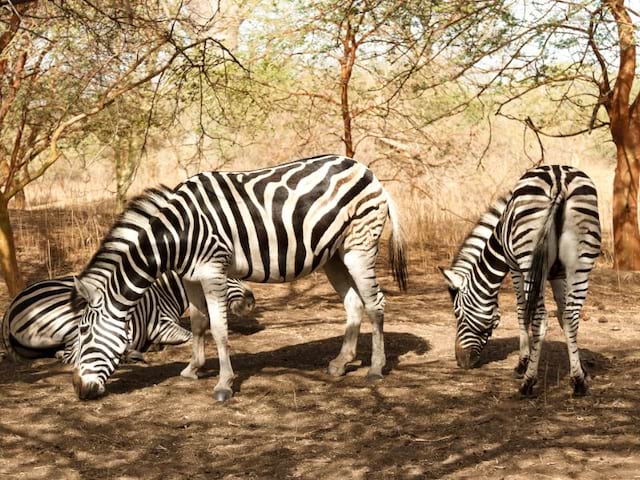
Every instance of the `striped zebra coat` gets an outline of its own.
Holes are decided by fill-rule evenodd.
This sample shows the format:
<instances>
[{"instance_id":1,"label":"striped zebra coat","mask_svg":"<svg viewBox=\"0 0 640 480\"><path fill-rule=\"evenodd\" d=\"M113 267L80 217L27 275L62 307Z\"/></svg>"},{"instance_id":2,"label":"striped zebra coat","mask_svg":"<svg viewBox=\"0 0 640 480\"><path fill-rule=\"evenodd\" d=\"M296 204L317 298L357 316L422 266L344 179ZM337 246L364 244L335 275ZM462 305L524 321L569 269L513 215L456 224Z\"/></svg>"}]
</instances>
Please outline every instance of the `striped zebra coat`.
<instances>
[{"instance_id":1,"label":"striped zebra coat","mask_svg":"<svg viewBox=\"0 0 640 480\"><path fill-rule=\"evenodd\" d=\"M566 337L574 395L584 395L588 388L588 375L580 360L577 339L580 312L587 295L589 275L600 252L601 235L595 186L585 173L573 167L554 165L535 168L524 174L510 195L502 199L482 218L463 243L450 268L442 270L448 284L457 321L456 356L459 366L470 369L479 363L481 351L500 319L497 298L500 286L506 274L511 272L517 299L520 334L520 353L515 375L524 379L519 391L525 396L532 395L537 376L541 348L547 327L547 316L544 301L544 279L550 280L558 311L558 319Z\"/></svg>"},{"instance_id":2,"label":"striped zebra coat","mask_svg":"<svg viewBox=\"0 0 640 480\"><path fill-rule=\"evenodd\" d=\"M370 170L350 158L330 155L296 161L276 167L244 172L207 172L191 177L174 189L162 188L148 191L129 206L104 240L98 251L77 280L77 292L89 303L80 324L80 354L72 379L79 399L93 398L105 392L105 383L116 367L126 342L126 311L162 272L173 270L182 276L192 308L193 358L181 375L194 378L204 362L203 332L208 314L220 364L219 378L213 396L221 401L231 397L234 374L229 357L226 310L223 306L227 288L226 280L229 276L256 282L289 282L322 268L343 301L347 315L347 326L341 351L328 367L332 375L344 375L346 364L354 358L362 313L366 312L373 325L370 377L380 378L385 362L383 334L384 298L376 279L374 268L380 239L387 217L392 218L391 261L394 276L403 289L406 285L406 264L398 217L389 196ZM200 303L192 293L198 289L204 293Z\"/></svg>"},{"instance_id":3,"label":"striped zebra coat","mask_svg":"<svg viewBox=\"0 0 640 480\"><path fill-rule=\"evenodd\" d=\"M72 308L71 297L74 287L73 276L35 282L17 295L8 308L2 321L2 342L8 354L14 361L51 356L55 356L65 363L74 363L77 355L77 334L82 311ZM181 344L191 339L191 332L181 327L178 321L188 305L185 289L180 278L173 272L169 272L158 279L145 293L128 314L127 344L125 356L129 359L140 359L142 354L153 344ZM229 278L228 305L233 313L245 315L254 308L254 294L241 282Z\"/></svg>"}]
</instances>

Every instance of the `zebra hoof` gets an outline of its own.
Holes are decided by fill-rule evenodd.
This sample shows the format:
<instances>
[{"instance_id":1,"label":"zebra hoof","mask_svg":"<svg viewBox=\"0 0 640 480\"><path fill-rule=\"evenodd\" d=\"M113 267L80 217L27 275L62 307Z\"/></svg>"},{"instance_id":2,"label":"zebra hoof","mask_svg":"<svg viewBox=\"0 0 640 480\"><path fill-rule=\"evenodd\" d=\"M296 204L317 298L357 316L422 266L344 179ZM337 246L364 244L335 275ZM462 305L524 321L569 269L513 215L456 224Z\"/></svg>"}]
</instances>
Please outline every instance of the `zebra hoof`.
<instances>
[{"instance_id":1,"label":"zebra hoof","mask_svg":"<svg viewBox=\"0 0 640 480\"><path fill-rule=\"evenodd\" d=\"M523 378L526 372L529 360L529 359L530 358L526 357L525 358L519 359L517 366L514 368L513 375L514 378L519 379Z\"/></svg>"},{"instance_id":2,"label":"zebra hoof","mask_svg":"<svg viewBox=\"0 0 640 480\"><path fill-rule=\"evenodd\" d=\"M384 378L382 374L377 372L369 372L367 375L367 380L371 382L376 382L381 380Z\"/></svg>"},{"instance_id":3,"label":"zebra hoof","mask_svg":"<svg viewBox=\"0 0 640 480\"><path fill-rule=\"evenodd\" d=\"M346 374L346 370L345 365L340 365L338 366L334 364L330 363L328 367L327 368L327 373L332 376L335 377L340 377L345 375Z\"/></svg>"},{"instance_id":4,"label":"zebra hoof","mask_svg":"<svg viewBox=\"0 0 640 480\"><path fill-rule=\"evenodd\" d=\"M588 395L588 384L584 378L572 378L573 390L574 388L573 397L582 397Z\"/></svg>"},{"instance_id":5,"label":"zebra hoof","mask_svg":"<svg viewBox=\"0 0 640 480\"><path fill-rule=\"evenodd\" d=\"M537 381L536 377L525 380L521 386L519 392L522 398L530 398L534 397L534 387Z\"/></svg>"},{"instance_id":6,"label":"zebra hoof","mask_svg":"<svg viewBox=\"0 0 640 480\"><path fill-rule=\"evenodd\" d=\"M181 371L180 376L191 379L196 380L198 380L197 370L192 369L189 365Z\"/></svg>"},{"instance_id":7,"label":"zebra hoof","mask_svg":"<svg viewBox=\"0 0 640 480\"><path fill-rule=\"evenodd\" d=\"M214 398L216 401L223 402L231 398L233 394L231 389L221 389L219 390L214 390Z\"/></svg>"}]
</instances>

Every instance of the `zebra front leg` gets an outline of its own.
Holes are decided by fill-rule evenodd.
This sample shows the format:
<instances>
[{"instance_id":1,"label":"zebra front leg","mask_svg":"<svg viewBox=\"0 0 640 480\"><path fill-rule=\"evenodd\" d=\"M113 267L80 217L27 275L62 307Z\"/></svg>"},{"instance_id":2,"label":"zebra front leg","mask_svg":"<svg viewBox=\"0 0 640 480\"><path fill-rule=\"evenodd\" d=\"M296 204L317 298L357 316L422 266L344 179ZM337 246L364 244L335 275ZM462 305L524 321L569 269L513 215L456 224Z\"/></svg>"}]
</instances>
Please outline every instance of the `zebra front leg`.
<instances>
[{"instance_id":1,"label":"zebra front leg","mask_svg":"<svg viewBox=\"0 0 640 480\"><path fill-rule=\"evenodd\" d=\"M216 344L220 368L218 382L214 389L214 398L219 401L225 401L233 396L232 387L235 376L231 364L228 346L227 311L227 282L226 275L216 270L216 274L201 281L203 290L207 305L209 316L211 331Z\"/></svg>"},{"instance_id":2,"label":"zebra front leg","mask_svg":"<svg viewBox=\"0 0 640 480\"><path fill-rule=\"evenodd\" d=\"M207 314L207 307L201 285L198 283L183 281L184 286L189 300L189 311L192 334L192 356L189 364L182 371L180 375L187 378L198 379L198 370L205 364L204 336L206 331L209 326L209 320Z\"/></svg>"},{"instance_id":3,"label":"zebra front leg","mask_svg":"<svg viewBox=\"0 0 640 480\"><path fill-rule=\"evenodd\" d=\"M328 373L333 376L341 376L345 374L347 364L355 359L357 346L357 341L359 334L363 309L363 304L354 287L352 278L343 262L336 256L325 265L324 270L330 282L343 301L344 306L346 313L346 324L342 347L338 356L329 363L328 369Z\"/></svg>"},{"instance_id":4,"label":"zebra front leg","mask_svg":"<svg viewBox=\"0 0 640 480\"><path fill-rule=\"evenodd\" d=\"M516 271L512 271L512 279L517 301L517 313L519 328L519 354L518 363L513 372L514 378L523 378L527 369L530 357L529 328L529 324L524 314L525 298L522 274Z\"/></svg>"},{"instance_id":5,"label":"zebra front leg","mask_svg":"<svg viewBox=\"0 0 640 480\"><path fill-rule=\"evenodd\" d=\"M188 365L182 370L180 375L187 378L198 379L198 370L203 367L205 361L205 353L204 349L205 333L209 325L209 320L206 315L201 312L191 303L189 309L190 319L192 334L192 356Z\"/></svg>"},{"instance_id":6,"label":"zebra front leg","mask_svg":"<svg viewBox=\"0 0 640 480\"><path fill-rule=\"evenodd\" d=\"M547 327L547 314L544 305L544 299L541 297L534 317L531 326L531 335L532 333L530 356L523 382L519 390L521 395L525 397L529 397L533 396L533 388L537 382L538 376L538 369L541 351Z\"/></svg>"},{"instance_id":7,"label":"zebra front leg","mask_svg":"<svg viewBox=\"0 0 640 480\"><path fill-rule=\"evenodd\" d=\"M345 251L343 260L354 282L367 314L372 324L372 349L371 366L368 373L368 379L374 380L383 378L382 371L386 363L383 332L384 320L384 296L380 289L375 276L375 262L377 254L377 247L366 251L354 250Z\"/></svg>"}]
</instances>

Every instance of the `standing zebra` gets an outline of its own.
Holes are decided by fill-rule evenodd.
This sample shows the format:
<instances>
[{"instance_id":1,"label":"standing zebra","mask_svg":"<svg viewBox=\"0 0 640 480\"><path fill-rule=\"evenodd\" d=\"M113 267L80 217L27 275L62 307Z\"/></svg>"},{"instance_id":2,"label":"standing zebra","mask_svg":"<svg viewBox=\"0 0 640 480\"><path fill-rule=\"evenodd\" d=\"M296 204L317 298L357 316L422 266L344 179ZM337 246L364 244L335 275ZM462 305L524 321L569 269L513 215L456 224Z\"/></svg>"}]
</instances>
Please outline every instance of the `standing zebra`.
<instances>
[{"instance_id":1,"label":"standing zebra","mask_svg":"<svg viewBox=\"0 0 640 480\"><path fill-rule=\"evenodd\" d=\"M228 276L259 282L289 282L322 268L343 301L347 316L346 332L340 353L329 365L330 375L343 375L346 364L354 359L362 312L366 311L373 325L370 377L380 379L385 362L383 335L384 298L376 279L374 269L380 238L387 216L391 218L392 230L390 264L401 289L406 289L407 271L397 214L389 196L370 170L351 159L333 155L310 158L260 170L243 172L208 172L193 176L172 190L165 187L149 190L128 207L103 241L98 251L77 280L77 292L89 303L80 324L80 352L72 380L80 399L93 398L103 393L105 381L115 369L126 343L126 311L163 271L173 270L182 276L191 303L194 357L182 374L191 378L204 363L203 333L207 311L217 348L220 367L219 379L213 397L221 402L231 397L234 374L229 357L225 300ZM197 301L197 289L204 291L204 301Z\"/></svg>"},{"instance_id":2,"label":"standing zebra","mask_svg":"<svg viewBox=\"0 0 640 480\"><path fill-rule=\"evenodd\" d=\"M71 297L74 286L73 276L36 282L17 295L5 313L2 328L2 342L10 358L16 361L23 359L55 356L65 363L75 363L77 333L82 313L72 308ZM185 289L179 276L172 271L160 277L145 293L129 314L126 354L129 358L136 359L153 344L181 344L191 339L191 333L180 326L178 321L188 305ZM254 301L253 293L238 280L228 279L228 305L232 312L244 315L253 309Z\"/></svg>"},{"instance_id":3,"label":"standing zebra","mask_svg":"<svg viewBox=\"0 0 640 480\"><path fill-rule=\"evenodd\" d=\"M525 396L531 396L536 381L541 348L547 326L547 316L544 303L544 280L549 278L558 308L558 318L565 334L569 354L571 375L575 395L585 395L588 388L588 375L580 361L577 339L580 312L587 294L589 274L600 252L601 239L596 190L593 183L585 173L573 167L553 165L535 168L524 174L509 197L499 200L491 211L484 215L462 245L450 268L442 270L449 286L457 322L456 346L455 351L458 364L465 369L477 366L481 352L499 321L497 297L500 285L510 270L517 297L517 308L520 331L520 354L515 373L518 378L525 377L519 391Z\"/></svg>"}]
</instances>

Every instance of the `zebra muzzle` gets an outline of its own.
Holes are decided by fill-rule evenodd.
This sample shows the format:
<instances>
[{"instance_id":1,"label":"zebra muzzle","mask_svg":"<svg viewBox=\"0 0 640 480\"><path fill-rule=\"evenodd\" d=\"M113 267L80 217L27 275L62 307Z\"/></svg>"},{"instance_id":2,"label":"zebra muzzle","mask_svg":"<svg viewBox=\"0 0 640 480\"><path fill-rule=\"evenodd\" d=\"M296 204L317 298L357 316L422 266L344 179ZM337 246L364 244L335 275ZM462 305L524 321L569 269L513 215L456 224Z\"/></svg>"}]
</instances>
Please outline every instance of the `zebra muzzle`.
<instances>
[{"instance_id":1,"label":"zebra muzzle","mask_svg":"<svg viewBox=\"0 0 640 480\"><path fill-rule=\"evenodd\" d=\"M478 364L480 360L480 354L472 350L461 347L458 342L456 342L455 353L458 366L462 368L467 369L475 368Z\"/></svg>"},{"instance_id":2,"label":"zebra muzzle","mask_svg":"<svg viewBox=\"0 0 640 480\"><path fill-rule=\"evenodd\" d=\"M88 400L97 398L105 393L105 389L104 385L97 381L93 380L85 381L80 374L78 369L74 369L72 380L75 392L80 400Z\"/></svg>"}]
</instances>

